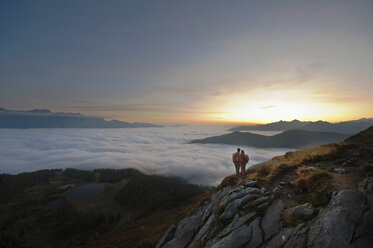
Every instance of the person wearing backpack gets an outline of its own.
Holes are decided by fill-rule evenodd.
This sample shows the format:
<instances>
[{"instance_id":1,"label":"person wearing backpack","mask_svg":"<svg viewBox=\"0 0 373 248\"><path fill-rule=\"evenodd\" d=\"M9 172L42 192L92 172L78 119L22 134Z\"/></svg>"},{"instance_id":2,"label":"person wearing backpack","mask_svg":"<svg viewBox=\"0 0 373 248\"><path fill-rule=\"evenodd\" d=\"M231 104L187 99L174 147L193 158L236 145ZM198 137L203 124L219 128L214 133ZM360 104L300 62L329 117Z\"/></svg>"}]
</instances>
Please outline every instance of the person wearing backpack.
<instances>
[{"instance_id":1,"label":"person wearing backpack","mask_svg":"<svg viewBox=\"0 0 373 248\"><path fill-rule=\"evenodd\" d=\"M246 167L245 158L245 154L244 150L241 150L240 157L240 161L241 175L244 176L245 174L245 165Z\"/></svg>"},{"instance_id":2,"label":"person wearing backpack","mask_svg":"<svg viewBox=\"0 0 373 248\"><path fill-rule=\"evenodd\" d=\"M241 163L240 158L241 160L240 155L240 150L242 149L238 148L237 147L237 152L233 153L232 156L232 160L235 166L236 172L236 178L240 177L239 176L240 165Z\"/></svg>"},{"instance_id":3,"label":"person wearing backpack","mask_svg":"<svg viewBox=\"0 0 373 248\"><path fill-rule=\"evenodd\" d=\"M243 149L241 152L241 173L244 175L246 175L246 166L249 161L249 156L246 154L245 153Z\"/></svg>"}]
</instances>

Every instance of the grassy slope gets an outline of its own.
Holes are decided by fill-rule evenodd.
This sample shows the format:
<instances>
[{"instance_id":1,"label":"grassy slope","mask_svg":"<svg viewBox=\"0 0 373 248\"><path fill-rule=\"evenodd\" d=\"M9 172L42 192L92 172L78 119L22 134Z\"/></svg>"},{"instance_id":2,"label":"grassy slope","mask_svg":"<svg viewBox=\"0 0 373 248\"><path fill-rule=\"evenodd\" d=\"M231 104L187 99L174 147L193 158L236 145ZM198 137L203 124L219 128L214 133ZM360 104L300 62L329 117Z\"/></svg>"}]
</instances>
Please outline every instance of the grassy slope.
<instances>
[{"instance_id":1,"label":"grassy slope","mask_svg":"<svg viewBox=\"0 0 373 248\"><path fill-rule=\"evenodd\" d=\"M373 127L349 138L338 144L329 144L305 149L293 152L289 152L282 156L275 157L271 160L253 167L247 170L247 175L237 181L234 174L224 179L220 187L228 185L238 186L247 179L256 180L263 186L268 189L272 189L280 185L280 182L285 182L286 186L282 190L283 193L278 196L288 205L294 205L305 202L310 202L317 206L324 206L328 201L332 191L350 188L357 188L359 183L363 177L372 172L373 168ZM349 171L345 174L341 174L333 172L333 168L343 168Z\"/></svg>"}]
</instances>

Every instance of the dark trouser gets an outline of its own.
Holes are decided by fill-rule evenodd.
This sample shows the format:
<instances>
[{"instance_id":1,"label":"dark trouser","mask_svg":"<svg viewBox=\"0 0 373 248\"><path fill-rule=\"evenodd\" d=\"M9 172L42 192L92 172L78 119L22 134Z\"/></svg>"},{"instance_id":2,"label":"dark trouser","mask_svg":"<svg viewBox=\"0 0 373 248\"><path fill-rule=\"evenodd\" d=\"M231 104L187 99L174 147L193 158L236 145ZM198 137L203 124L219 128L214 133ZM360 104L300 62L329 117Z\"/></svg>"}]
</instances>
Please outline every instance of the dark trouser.
<instances>
[{"instance_id":1,"label":"dark trouser","mask_svg":"<svg viewBox=\"0 0 373 248\"><path fill-rule=\"evenodd\" d=\"M242 164L240 165L241 169L241 172L244 176L246 173L246 164Z\"/></svg>"},{"instance_id":2,"label":"dark trouser","mask_svg":"<svg viewBox=\"0 0 373 248\"><path fill-rule=\"evenodd\" d=\"M236 176L238 179L239 176L240 164L238 163L233 164L235 165L236 172Z\"/></svg>"}]
</instances>

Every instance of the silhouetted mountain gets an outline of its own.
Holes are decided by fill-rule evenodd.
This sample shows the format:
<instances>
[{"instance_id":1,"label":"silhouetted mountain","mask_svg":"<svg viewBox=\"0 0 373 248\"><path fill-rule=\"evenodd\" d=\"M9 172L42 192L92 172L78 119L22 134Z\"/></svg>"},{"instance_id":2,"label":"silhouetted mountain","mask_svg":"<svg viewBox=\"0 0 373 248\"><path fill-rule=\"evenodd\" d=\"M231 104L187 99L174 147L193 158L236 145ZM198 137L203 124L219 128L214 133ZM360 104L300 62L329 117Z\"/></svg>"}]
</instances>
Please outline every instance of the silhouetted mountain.
<instances>
[{"instance_id":1,"label":"silhouetted mountain","mask_svg":"<svg viewBox=\"0 0 373 248\"><path fill-rule=\"evenodd\" d=\"M305 125L300 128L297 129L300 129L310 131L316 131L333 132L349 134L355 134L363 130L364 130L373 125L373 118L364 118L358 120L341 122L337 123L331 123L323 121L311 122Z\"/></svg>"},{"instance_id":2,"label":"silhouetted mountain","mask_svg":"<svg viewBox=\"0 0 373 248\"><path fill-rule=\"evenodd\" d=\"M263 148L299 148L309 146L319 145L329 143L339 142L343 140L348 137L348 135L336 133L322 132L318 132L299 130L289 130L277 135L271 136L267 136L245 132L235 132L219 136L216 136L198 140L193 140L192 143L215 143L235 145L240 145L256 147Z\"/></svg>"},{"instance_id":3,"label":"silhouetted mountain","mask_svg":"<svg viewBox=\"0 0 373 248\"><path fill-rule=\"evenodd\" d=\"M327 132L334 132L346 134L354 134L359 132L373 125L373 118L365 118L357 120L336 123L332 123L324 121L318 121L314 122L294 120L289 122L287 121L282 121L265 124L240 126L229 129L228 131L282 131L293 130L293 129L310 131Z\"/></svg>"},{"instance_id":4,"label":"silhouetted mountain","mask_svg":"<svg viewBox=\"0 0 373 248\"><path fill-rule=\"evenodd\" d=\"M245 131L249 130L256 131L284 131L294 129L296 129L304 126L311 122L303 122L295 119L295 120L288 122L290 121L282 121L265 124L253 125L247 125L235 127L228 130L229 131Z\"/></svg>"},{"instance_id":5,"label":"silhouetted mountain","mask_svg":"<svg viewBox=\"0 0 373 248\"><path fill-rule=\"evenodd\" d=\"M54 113L46 109L36 109L28 111L21 111L7 110L3 108L0 108L0 128L126 128L149 127L160 127L162 126L146 123L131 123L115 120L107 121L102 118L98 117L85 116L78 113Z\"/></svg>"}]
</instances>

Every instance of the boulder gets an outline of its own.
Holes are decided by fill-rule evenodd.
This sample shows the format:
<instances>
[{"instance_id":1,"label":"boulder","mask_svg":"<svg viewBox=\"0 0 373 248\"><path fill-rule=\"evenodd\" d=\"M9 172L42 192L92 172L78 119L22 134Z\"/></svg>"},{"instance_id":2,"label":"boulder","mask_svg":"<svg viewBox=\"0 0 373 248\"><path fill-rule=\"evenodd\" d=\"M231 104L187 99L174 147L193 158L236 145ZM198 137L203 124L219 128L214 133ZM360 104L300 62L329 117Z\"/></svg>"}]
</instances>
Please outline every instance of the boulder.
<instances>
[{"instance_id":1,"label":"boulder","mask_svg":"<svg viewBox=\"0 0 373 248\"><path fill-rule=\"evenodd\" d=\"M268 240L272 237L279 231L282 226L282 224L281 215L284 208L284 203L280 200L276 200L270 205L265 214L262 221L262 228L264 232L264 240Z\"/></svg>"},{"instance_id":2,"label":"boulder","mask_svg":"<svg viewBox=\"0 0 373 248\"><path fill-rule=\"evenodd\" d=\"M356 232L354 239L354 244L356 247L363 248L371 248L373 243L373 210L372 205L370 205L370 209L364 213L362 221ZM372 199L371 202L373 202Z\"/></svg>"},{"instance_id":3,"label":"boulder","mask_svg":"<svg viewBox=\"0 0 373 248\"><path fill-rule=\"evenodd\" d=\"M163 246L160 246L166 248L180 247L186 247L191 240L198 231L201 225L203 225L202 221L202 216L204 215L204 211L199 210L194 216L188 217L184 219L178 223L177 228L175 232L174 238L172 239Z\"/></svg>"},{"instance_id":4,"label":"boulder","mask_svg":"<svg viewBox=\"0 0 373 248\"><path fill-rule=\"evenodd\" d=\"M284 248L293 248L306 247L306 241L307 239L308 227L304 224L303 223L298 225L292 231L286 239L285 242Z\"/></svg>"},{"instance_id":5,"label":"boulder","mask_svg":"<svg viewBox=\"0 0 373 248\"><path fill-rule=\"evenodd\" d=\"M365 208L365 197L360 191L348 190L339 191L334 193L330 202L326 208L320 213L315 223L309 229L307 245L309 247L319 248L323 247L330 248L337 248L350 247L350 244L353 240L354 234L358 223L361 222L363 212Z\"/></svg>"},{"instance_id":6,"label":"boulder","mask_svg":"<svg viewBox=\"0 0 373 248\"><path fill-rule=\"evenodd\" d=\"M242 207L244 209L249 209L254 208L268 201L268 197L263 197L259 198L253 201L249 202Z\"/></svg>"},{"instance_id":7,"label":"boulder","mask_svg":"<svg viewBox=\"0 0 373 248\"><path fill-rule=\"evenodd\" d=\"M354 239L354 245L357 247L365 248L366 247L371 247L373 243L373 177L367 177L360 185L360 190L366 194L367 194L367 203L368 205L366 210L364 214L363 215L362 221L358 228L357 229Z\"/></svg>"},{"instance_id":8,"label":"boulder","mask_svg":"<svg viewBox=\"0 0 373 248\"><path fill-rule=\"evenodd\" d=\"M264 213L266 209L267 209L269 205L268 201L267 201L263 203L256 208L256 211L260 214Z\"/></svg>"},{"instance_id":9,"label":"boulder","mask_svg":"<svg viewBox=\"0 0 373 248\"><path fill-rule=\"evenodd\" d=\"M263 234L260 226L261 218L259 217L250 223L251 231L252 232L250 241L245 245L245 248L256 248L260 246L263 242Z\"/></svg>"},{"instance_id":10,"label":"boulder","mask_svg":"<svg viewBox=\"0 0 373 248\"><path fill-rule=\"evenodd\" d=\"M247 180L249 181L247 181L242 185L245 187L257 187L257 181Z\"/></svg>"},{"instance_id":11,"label":"boulder","mask_svg":"<svg viewBox=\"0 0 373 248\"><path fill-rule=\"evenodd\" d=\"M214 219L214 215L212 214L206 222L200 229L198 233L196 235L191 243L188 247L189 248L198 247L199 244L203 243L206 239L208 234L211 227L211 225Z\"/></svg>"},{"instance_id":12,"label":"boulder","mask_svg":"<svg viewBox=\"0 0 373 248\"><path fill-rule=\"evenodd\" d=\"M290 208L285 210L286 213L291 214L296 214L300 216L312 216L314 212L314 209L312 205L313 204L307 203L294 207Z\"/></svg>"},{"instance_id":13,"label":"boulder","mask_svg":"<svg viewBox=\"0 0 373 248\"><path fill-rule=\"evenodd\" d=\"M310 220L312 217L314 213L314 209L311 203L305 203L305 204L290 208L285 210L284 215L284 219L287 225L290 226L294 226L299 224L304 221Z\"/></svg>"},{"instance_id":14,"label":"boulder","mask_svg":"<svg viewBox=\"0 0 373 248\"><path fill-rule=\"evenodd\" d=\"M293 228L283 228L285 229L280 229L276 234L263 245L262 244L261 248L283 248L287 241L290 235L292 234ZM301 246L296 246L296 248L304 248Z\"/></svg>"},{"instance_id":15,"label":"boulder","mask_svg":"<svg viewBox=\"0 0 373 248\"><path fill-rule=\"evenodd\" d=\"M234 200L242 197L249 194L260 194L260 190L256 188L249 187L247 188L242 189L239 191L231 191L229 194L222 198L218 207L220 211L223 209L225 209L228 204Z\"/></svg>"},{"instance_id":16,"label":"boulder","mask_svg":"<svg viewBox=\"0 0 373 248\"><path fill-rule=\"evenodd\" d=\"M231 187L227 186L229 187L226 187L220 190L212 196L211 201L213 203L214 203L220 200L224 197L231 192Z\"/></svg>"},{"instance_id":17,"label":"boulder","mask_svg":"<svg viewBox=\"0 0 373 248\"><path fill-rule=\"evenodd\" d=\"M242 226L232 232L227 236L220 240L214 244L213 244L212 248L238 248L243 246L247 243L248 243L251 237L251 227L248 225L242 225Z\"/></svg>"},{"instance_id":18,"label":"boulder","mask_svg":"<svg viewBox=\"0 0 373 248\"><path fill-rule=\"evenodd\" d=\"M228 234L234 230L238 228L247 222L255 217L257 213L255 212L251 212L247 214L242 216L239 216L239 214L236 214L234 218L230 224L225 228L223 230L219 235L219 237L222 237Z\"/></svg>"},{"instance_id":19,"label":"boulder","mask_svg":"<svg viewBox=\"0 0 373 248\"><path fill-rule=\"evenodd\" d=\"M247 203L258 198L260 196L252 194L249 194L241 198L235 200L230 203L225 209L223 213L220 217L223 220L228 220L234 217L234 216L237 212L237 211L242 205Z\"/></svg>"}]
</instances>

